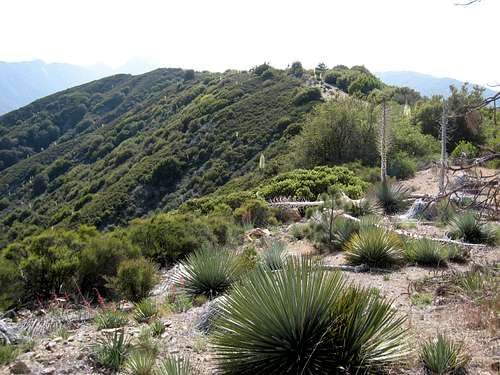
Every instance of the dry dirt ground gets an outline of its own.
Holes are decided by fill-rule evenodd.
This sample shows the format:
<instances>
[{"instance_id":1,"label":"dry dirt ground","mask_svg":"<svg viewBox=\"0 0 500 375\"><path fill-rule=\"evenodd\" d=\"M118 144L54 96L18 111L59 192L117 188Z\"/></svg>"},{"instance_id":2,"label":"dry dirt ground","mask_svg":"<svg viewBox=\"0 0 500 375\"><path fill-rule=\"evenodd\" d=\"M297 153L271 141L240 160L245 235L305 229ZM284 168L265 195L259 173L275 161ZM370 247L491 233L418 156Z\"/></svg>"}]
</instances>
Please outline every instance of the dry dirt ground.
<instances>
[{"instance_id":1,"label":"dry dirt ground","mask_svg":"<svg viewBox=\"0 0 500 375\"><path fill-rule=\"evenodd\" d=\"M466 264L451 264L446 268L405 267L391 272L377 273L356 273L342 270L345 277L352 282L368 288L378 288L381 294L392 300L399 313L406 315L410 336L410 344L414 354L399 368L393 370L394 374L425 374L417 358L419 344L439 333L444 333L462 344L470 357L469 374L479 375L498 374L500 359L499 313L500 299L497 287L493 296L493 305L489 309L462 295L455 295L442 286L441 281L449 279L454 273L468 270L476 264L500 264L500 247L473 247L470 254L472 259ZM107 372L95 367L89 359L90 350L100 335L90 321L70 328L69 337L64 339L56 333L43 337L36 337L36 344L32 351L20 355L17 360L25 363L33 374L99 374ZM166 354L188 356L203 374L216 374L215 363L208 337L196 329L195 324L203 307L194 307L183 313L165 314L160 318L166 325L166 332L159 338L160 358ZM307 240L295 240L290 233L290 226L272 228L270 238L285 240L289 254L317 255L325 265L336 266L344 264L344 256L342 252L325 255L317 252L312 243ZM436 183L433 173L429 170L419 173L411 182L411 186L418 186L417 191L423 194L433 193ZM161 303L172 284L171 277L172 271L165 270L162 274L162 281L155 290L155 297ZM411 231L443 238L446 229L418 223ZM131 320L125 331L133 338L137 338L142 326ZM415 293L425 294L431 298L430 304L414 303ZM3 366L0 370L0 375L12 374L12 367ZM259 239L253 243L259 248Z\"/></svg>"}]
</instances>

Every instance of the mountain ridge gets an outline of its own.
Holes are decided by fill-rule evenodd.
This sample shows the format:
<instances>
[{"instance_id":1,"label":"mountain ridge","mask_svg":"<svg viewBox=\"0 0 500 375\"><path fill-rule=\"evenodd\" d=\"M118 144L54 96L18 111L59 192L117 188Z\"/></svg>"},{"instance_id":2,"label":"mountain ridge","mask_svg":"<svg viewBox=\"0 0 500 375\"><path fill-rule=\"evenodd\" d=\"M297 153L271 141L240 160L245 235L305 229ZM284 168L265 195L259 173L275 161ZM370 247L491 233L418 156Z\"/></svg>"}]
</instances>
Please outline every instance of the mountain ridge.
<instances>
[{"instance_id":1,"label":"mountain ridge","mask_svg":"<svg viewBox=\"0 0 500 375\"><path fill-rule=\"evenodd\" d=\"M430 97L434 95L440 95L447 98L450 94L449 86L453 85L460 88L466 82L456 79L448 77L436 77L432 75L422 73L413 71L406 71L393 71L375 72L374 74L385 83L389 85L400 86L407 86L421 93L422 95ZM492 96L497 92L485 87L484 96ZM468 82L467 83L470 88L475 84Z\"/></svg>"}]
</instances>

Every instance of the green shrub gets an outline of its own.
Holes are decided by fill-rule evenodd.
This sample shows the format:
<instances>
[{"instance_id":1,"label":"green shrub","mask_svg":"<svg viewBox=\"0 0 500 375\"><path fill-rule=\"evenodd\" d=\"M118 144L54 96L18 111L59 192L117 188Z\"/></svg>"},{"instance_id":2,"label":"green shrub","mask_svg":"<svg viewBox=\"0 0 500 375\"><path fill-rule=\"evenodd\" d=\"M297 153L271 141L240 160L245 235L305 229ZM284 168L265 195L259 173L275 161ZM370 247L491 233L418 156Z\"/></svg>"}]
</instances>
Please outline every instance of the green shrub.
<instances>
[{"instance_id":1,"label":"green shrub","mask_svg":"<svg viewBox=\"0 0 500 375\"><path fill-rule=\"evenodd\" d=\"M207 224L200 218L190 214L159 214L150 219L133 221L129 230L131 241L140 248L145 256L164 266L164 265L171 264L184 257L188 254L200 248L207 242L215 242L214 236Z\"/></svg>"},{"instance_id":2,"label":"green shrub","mask_svg":"<svg viewBox=\"0 0 500 375\"><path fill-rule=\"evenodd\" d=\"M433 301L433 295L430 293L413 293L410 298L411 302L412 305L420 307L423 307L431 305Z\"/></svg>"},{"instance_id":3,"label":"green shrub","mask_svg":"<svg viewBox=\"0 0 500 375\"><path fill-rule=\"evenodd\" d=\"M148 322L153 318L154 318L158 315L159 311L155 301L150 298L146 298L134 304L133 316L135 320L139 323L143 323Z\"/></svg>"},{"instance_id":4,"label":"green shrub","mask_svg":"<svg viewBox=\"0 0 500 375\"><path fill-rule=\"evenodd\" d=\"M238 278L241 271L238 259L233 253L228 250L206 247L190 255L182 264L182 271L180 274L178 282L186 293L192 296L203 295L209 298L213 298L227 291Z\"/></svg>"},{"instance_id":5,"label":"green shrub","mask_svg":"<svg viewBox=\"0 0 500 375\"><path fill-rule=\"evenodd\" d=\"M389 176L392 176L399 180L409 178L414 176L416 172L417 167L415 162L404 152L397 152L389 158L387 172Z\"/></svg>"},{"instance_id":6,"label":"green shrub","mask_svg":"<svg viewBox=\"0 0 500 375\"><path fill-rule=\"evenodd\" d=\"M21 273L18 266L14 261L7 259L2 255L0 255L0 285L3 285L0 289L0 311L8 310L11 307L19 303L23 297L24 293L24 285Z\"/></svg>"},{"instance_id":7,"label":"green shrub","mask_svg":"<svg viewBox=\"0 0 500 375\"><path fill-rule=\"evenodd\" d=\"M493 227L488 224L482 223L476 214L470 211L468 211L461 215L454 217L451 221L451 225L450 236L454 239L460 239L469 243L474 243L495 244L497 240L497 234Z\"/></svg>"},{"instance_id":8,"label":"green shrub","mask_svg":"<svg viewBox=\"0 0 500 375\"><path fill-rule=\"evenodd\" d=\"M76 232L59 229L55 230L48 230L36 236L29 238L26 242L26 248L27 256L20 261L20 269L24 275L25 285L25 290L31 295L47 298L55 294L60 294L65 292L74 290L74 281L78 273L80 263L78 255L80 251L84 246L84 242Z\"/></svg>"},{"instance_id":9,"label":"green shrub","mask_svg":"<svg viewBox=\"0 0 500 375\"><path fill-rule=\"evenodd\" d=\"M98 338L96 343L92 348L92 356L97 364L105 368L116 372L120 369L131 349L131 344L123 329L112 333L107 333Z\"/></svg>"},{"instance_id":10,"label":"green shrub","mask_svg":"<svg viewBox=\"0 0 500 375\"><path fill-rule=\"evenodd\" d=\"M319 88L315 87L305 87L300 90L296 95L293 100L294 104L297 105L303 105L313 101L320 101L322 98L321 92Z\"/></svg>"},{"instance_id":11,"label":"green shrub","mask_svg":"<svg viewBox=\"0 0 500 375\"><path fill-rule=\"evenodd\" d=\"M94 321L98 330L105 329L117 328L125 326L128 322L128 317L126 313L118 310L112 310L104 310L99 313L95 316Z\"/></svg>"},{"instance_id":12,"label":"green shrub","mask_svg":"<svg viewBox=\"0 0 500 375\"><path fill-rule=\"evenodd\" d=\"M286 262L287 253L286 252L286 246L284 242L276 240L273 240L265 245L262 256L262 262L264 266L271 271L275 271L283 268L283 267Z\"/></svg>"},{"instance_id":13,"label":"green shrub","mask_svg":"<svg viewBox=\"0 0 500 375\"><path fill-rule=\"evenodd\" d=\"M278 197L288 197L307 200L316 200L319 195L327 192L332 189L343 192L352 198L360 198L367 185L350 170L343 167L317 167L311 170L298 169L278 175L259 189L261 195L266 199L270 199Z\"/></svg>"},{"instance_id":14,"label":"green shrub","mask_svg":"<svg viewBox=\"0 0 500 375\"><path fill-rule=\"evenodd\" d=\"M346 246L346 260L353 265L359 265L364 264L370 267L378 267L385 268L394 266L402 263L403 255L401 240L395 235L387 230L374 227L376 228L367 228L354 235Z\"/></svg>"},{"instance_id":15,"label":"green shrub","mask_svg":"<svg viewBox=\"0 0 500 375\"><path fill-rule=\"evenodd\" d=\"M109 286L117 292L121 296L131 301L138 301L147 297L154 286L157 280L156 270L153 264L143 258L136 258L138 259L124 260L118 267L117 276L111 279Z\"/></svg>"},{"instance_id":16,"label":"green shrub","mask_svg":"<svg viewBox=\"0 0 500 375\"><path fill-rule=\"evenodd\" d=\"M390 305L369 292L364 290L347 288L340 273L315 268L310 260L290 260L280 272L269 272L262 268L253 273L245 282L236 286L221 307L220 315L211 337L219 365L219 371L223 374L275 374L286 373L323 374L336 373L341 369L347 372L365 372L400 360L406 353L402 342L404 335L402 328L405 319L397 317Z\"/></svg>"},{"instance_id":17,"label":"green shrub","mask_svg":"<svg viewBox=\"0 0 500 375\"><path fill-rule=\"evenodd\" d=\"M475 147L472 143L462 140L461 140L456 147L455 147L450 155L451 158L455 160L464 159L471 159L475 158L478 154L478 150L476 146Z\"/></svg>"},{"instance_id":18,"label":"green shrub","mask_svg":"<svg viewBox=\"0 0 500 375\"><path fill-rule=\"evenodd\" d=\"M156 373L156 375L195 375L198 373L192 365L188 359L186 359L175 357L167 356L160 364Z\"/></svg>"},{"instance_id":19,"label":"green shrub","mask_svg":"<svg viewBox=\"0 0 500 375\"><path fill-rule=\"evenodd\" d=\"M426 370L431 373L440 375L465 373L465 368L469 360L463 353L462 346L455 343L443 335L439 333L436 339L425 342L422 346L420 354L420 358Z\"/></svg>"},{"instance_id":20,"label":"green shrub","mask_svg":"<svg viewBox=\"0 0 500 375\"><path fill-rule=\"evenodd\" d=\"M107 285L109 278L115 277L120 263L126 259L137 258L140 256L140 252L137 248L133 246L127 238L119 238L108 235L104 235L96 238L92 238L80 254L79 279L82 292L90 292L94 287L103 295L106 291L105 286Z\"/></svg>"},{"instance_id":21,"label":"green shrub","mask_svg":"<svg viewBox=\"0 0 500 375\"><path fill-rule=\"evenodd\" d=\"M390 215L402 211L408 207L409 205L408 201L406 200L409 194L408 189L404 185L388 182L386 183L380 183L375 186L373 193L376 198L386 214Z\"/></svg>"},{"instance_id":22,"label":"green shrub","mask_svg":"<svg viewBox=\"0 0 500 375\"><path fill-rule=\"evenodd\" d=\"M406 256L409 262L415 263L419 265L426 266L430 266L441 267L446 266L446 264L448 253L445 247L441 244L435 241L427 239L418 239L420 240L411 241L408 245L406 249Z\"/></svg>"},{"instance_id":23,"label":"green shrub","mask_svg":"<svg viewBox=\"0 0 500 375\"><path fill-rule=\"evenodd\" d=\"M271 222L272 222L272 214L270 209L268 205L264 200L258 199L251 199L242 204L240 207L235 210L234 214L236 218L240 223L245 224L252 224L255 226L265 226Z\"/></svg>"}]
</instances>

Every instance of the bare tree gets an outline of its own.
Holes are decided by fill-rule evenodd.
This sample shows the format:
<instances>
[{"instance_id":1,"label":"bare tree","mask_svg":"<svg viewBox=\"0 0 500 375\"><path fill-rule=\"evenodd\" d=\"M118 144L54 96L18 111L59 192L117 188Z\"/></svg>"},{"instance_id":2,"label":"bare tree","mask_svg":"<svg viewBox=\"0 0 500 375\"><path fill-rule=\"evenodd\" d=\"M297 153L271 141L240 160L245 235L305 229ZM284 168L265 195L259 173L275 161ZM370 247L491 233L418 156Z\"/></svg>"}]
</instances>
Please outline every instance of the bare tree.
<instances>
[{"instance_id":1,"label":"bare tree","mask_svg":"<svg viewBox=\"0 0 500 375\"><path fill-rule=\"evenodd\" d=\"M441 146L440 173L439 178L439 195L444 195L446 187L445 181L447 170L448 165L447 156L447 150L446 150L448 135L447 129L448 127L447 106L446 101L443 103L442 116L440 123L441 131L440 130Z\"/></svg>"}]
</instances>

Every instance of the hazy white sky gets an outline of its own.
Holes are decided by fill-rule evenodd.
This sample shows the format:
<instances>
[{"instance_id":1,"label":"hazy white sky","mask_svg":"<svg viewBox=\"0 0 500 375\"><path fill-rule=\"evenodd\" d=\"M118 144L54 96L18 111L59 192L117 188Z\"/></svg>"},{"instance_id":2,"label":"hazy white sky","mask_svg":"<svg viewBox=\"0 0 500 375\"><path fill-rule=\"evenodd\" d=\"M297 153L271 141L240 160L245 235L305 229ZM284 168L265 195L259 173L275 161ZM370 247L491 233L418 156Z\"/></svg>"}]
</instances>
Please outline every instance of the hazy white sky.
<instances>
[{"instance_id":1,"label":"hazy white sky","mask_svg":"<svg viewBox=\"0 0 500 375\"><path fill-rule=\"evenodd\" d=\"M149 58L160 66L191 68L202 70L222 71L229 68L247 69L266 60L276 67L283 67L295 60L300 60L306 67L312 67L322 60L329 66L363 64L373 71L392 70L411 70L484 84L500 82L500 71L497 27L500 21L500 0L483 0L479 3L468 7L453 6L455 0L171 0L0 0L0 61L18 61L39 58L49 62L65 62L79 64L91 64L99 62L117 66L134 57Z\"/></svg>"}]
</instances>

